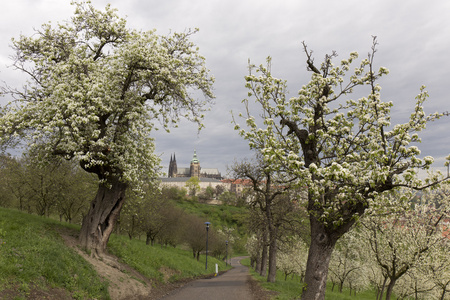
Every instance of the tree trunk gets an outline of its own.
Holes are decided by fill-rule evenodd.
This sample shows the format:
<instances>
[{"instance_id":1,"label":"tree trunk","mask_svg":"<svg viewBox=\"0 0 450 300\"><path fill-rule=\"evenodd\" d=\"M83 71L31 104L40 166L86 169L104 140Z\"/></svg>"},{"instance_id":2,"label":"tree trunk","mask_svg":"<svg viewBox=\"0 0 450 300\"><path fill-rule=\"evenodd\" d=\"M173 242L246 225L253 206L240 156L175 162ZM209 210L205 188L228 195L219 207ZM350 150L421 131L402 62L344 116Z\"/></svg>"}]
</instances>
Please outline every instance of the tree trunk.
<instances>
[{"instance_id":1,"label":"tree trunk","mask_svg":"<svg viewBox=\"0 0 450 300\"><path fill-rule=\"evenodd\" d=\"M377 297L377 300L382 300L384 294L385 286L386 288L386 283L388 278L385 275L384 278L383 283L380 290L379 297Z\"/></svg>"},{"instance_id":2,"label":"tree trunk","mask_svg":"<svg viewBox=\"0 0 450 300\"><path fill-rule=\"evenodd\" d=\"M277 269L276 265L277 247L277 228L273 227L270 231L270 235L269 254L269 260L268 273L267 282L276 282L276 275Z\"/></svg>"},{"instance_id":3,"label":"tree trunk","mask_svg":"<svg viewBox=\"0 0 450 300\"><path fill-rule=\"evenodd\" d=\"M301 300L324 300L325 298L326 285L329 265L332 253L335 245L340 235L336 234L332 235L328 233L323 225L314 218L311 214L310 218L311 230L311 244L309 250L305 278L305 284L303 290Z\"/></svg>"},{"instance_id":4,"label":"tree trunk","mask_svg":"<svg viewBox=\"0 0 450 300\"><path fill-rule=\"evenodd\" d=\"M268 254L268 249L267 245L263 245L262 249L261 262L261 266L259 272L260 276L266 276L267 272L267 268Z\"/></svg>"},{"instance_id":5,"label":"tree trunk","mask_svg":"<svg viewBox=\"0 0 450 300\"><path fill-rule=\"evenodd\" d=\"M387 287L386 293L386 297L385 300L390 300L391 298L391 294L392 296L393 289L397 280L398 279L395 279L391 278L389 283Z\"/></svg>"},{"instance_id":6,"label":"tree trunk","mask_svg":"<svg viewBox=\"0 0 450 300\"><path fill-rule=\"evenodd\" d=\"M82 247L91 251L91 255L96 256L102 256L106 251L106 247L110 236L119 217L125 198L125 193L128 185L117 180L109 183L112 185L109 187L104 184L99 184L98 190L95 198L92 202L88 214L83 219L79 240Z\"/></svg>"},{"instance_id":7,"label":"tree trunk","mask_svg":"<svg viewBox=\"0 0 450 300\"><path fill-rule=\"evenodd\" d=\"M260 276L264 276L266 275L267 267L268 254L267 239L267 230L264 230L263 234L262 245L261 260L260 264L261 263L259 272Z\"/></svg>"},{"instance_id":8,"label":"tree trunk","mask_svg":"<svg viewBox=\"0 0 450 300\"><path fill-rule=\"evenodd\" d=\"M261 269L261 258L260 251L258 251L255 262L255 272L259 273Z\"/></svg>"}]
</instances>

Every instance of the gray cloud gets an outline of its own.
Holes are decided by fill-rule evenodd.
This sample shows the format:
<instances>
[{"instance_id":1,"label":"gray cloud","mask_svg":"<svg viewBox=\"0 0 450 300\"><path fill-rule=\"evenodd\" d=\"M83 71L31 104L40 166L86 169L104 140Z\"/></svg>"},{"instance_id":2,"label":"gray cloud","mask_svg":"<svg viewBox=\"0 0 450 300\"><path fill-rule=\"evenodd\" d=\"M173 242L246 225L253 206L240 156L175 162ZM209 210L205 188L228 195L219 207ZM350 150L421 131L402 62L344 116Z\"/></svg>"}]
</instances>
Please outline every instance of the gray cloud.
<instances>
[{"instance_id":1,"label":"gray cloud","mask_svg":"<svg viewBox=\"0 0 450 300\"><path fill-rule=\"evenodd\" d=\"M375 2L354 0L335 1L329 0L306 1L232 0L227 1L211 0L170 0L166 1L146 0L119 1L93 0L94 5L102 9L108 1L119 10L119 14L127 17L129 26L144 30L156 28L159 34L199 27L201 31L192 38L206 58L208 67L216 78L215 90L216 104L205 118L206 127L198 136L196 126L184 122L170 133L159 132L155 134L157 150L163 160L163 166L167 167L171 154L175 152L180 166L188 165L195 148L203 167L218 167L223 174L233 161L251 155L246 144L232 128L230 111L238 112L243 111L242 99L247 97L243 79L247 72L247 59L256 64L264 63L267 56L273 56L273 75L288 80L290 96L294 96L302 84L306 83L309 77L305 67L305 58L300 44L304 40L313 51L317 62L326 54L335 49L343 59L352 51L358 51L363 58L370 50L372 34L378 36L379 45L376 60L376 65L389 67L391 73L381 81L383 98L394 102L393 122L404 121L408 118L421 85L426 84L431 97L426 107L426 112L450 111L447 89L450 85L446 60L446 55L450 48L450 20L445 13L450 10L450 2L443 0L427 1L400 1L384 0ZM73 10L68 1L54 0L18 0L5 3L0 14L1 26L0 37L3 42L0 46L1 80L18 84L22 78L4 67L11 53L7 45L10 38L21 33L30 34L33 27L38 27L44 22L51 20L55 22L70 18ZM428 126L423 135L422 154L435 156L437 162L442 163L442 158L450 153L449 118L444 118Z\"/></svg>"}]
</instances>

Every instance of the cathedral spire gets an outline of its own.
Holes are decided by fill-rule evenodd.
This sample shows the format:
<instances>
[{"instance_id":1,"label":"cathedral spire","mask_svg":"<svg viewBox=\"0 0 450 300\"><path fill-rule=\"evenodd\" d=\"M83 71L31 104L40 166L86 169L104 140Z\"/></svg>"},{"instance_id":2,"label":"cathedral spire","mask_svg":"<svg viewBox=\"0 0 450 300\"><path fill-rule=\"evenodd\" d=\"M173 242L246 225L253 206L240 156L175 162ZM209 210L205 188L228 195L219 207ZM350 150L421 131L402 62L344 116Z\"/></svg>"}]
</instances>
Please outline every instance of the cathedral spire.
<instances>
[{"instance_id":1,"label":"cathedral spire","mask_svg":"<svg viewBox=\"0 0 450 300\"><path fill-rule=\"evenodd\" d=\"M197 157L196 150L194 150L194 155L192 161L191 159L190 170L190 177L200 177L200 163L198 158Z\"/></svg>"},{"instance_id":2,"label":"cathedral spire","mask_svg":"<svg viewBox=\"0 0 450 300\"><path fill-rule=\"evenodd\" d=\"M194 148L194 152L193 159L192 158L191 163L199 163L199 160L196 153L196 151Z\"/></svg>"},{"instance_id":3,"label":"cathedral spire","mask_svg":"<svg viewBox=\"0 0 450 300\"><path fill-rule=\"evenodd\" d=\"M171 155L169 164L168 175L169 179L171 177L173 177L173 164L172 153Z\"/></svg>"}]
</instances>

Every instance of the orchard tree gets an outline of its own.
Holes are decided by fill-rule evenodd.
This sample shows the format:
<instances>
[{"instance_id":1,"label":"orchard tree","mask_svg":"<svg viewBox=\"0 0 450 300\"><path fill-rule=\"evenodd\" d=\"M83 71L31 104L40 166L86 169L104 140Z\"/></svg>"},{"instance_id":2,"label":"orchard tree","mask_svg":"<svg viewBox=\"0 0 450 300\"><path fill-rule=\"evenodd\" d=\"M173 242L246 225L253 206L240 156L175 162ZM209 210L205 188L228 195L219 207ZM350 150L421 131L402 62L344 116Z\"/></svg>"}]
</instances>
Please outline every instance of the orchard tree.
<instances>
[{"instance_id":1,"label":"orchard tree","mask_svg":"<svg viewBox=\"0 0 450 300\"><path fill-rule=\"evenodd\" d=\"M394 291L397 300L410 299L437 299L435 295L433 282L431 278L427 276L417 268L413 268L407 273L399 279L395 286Z\"/></svg>"},{"instance_id":2,"label":"orchard tree","mask_svg":"<svg viewBox=\"0 0 450 300\"><path fill-rule=\"evenodd\" d=\"M28 191L27 186L25 165L22 160L8 155L1 155L1 178L0 182L1 186L0 205L4 207L13 207L22 210L28 209L28 212L31 213L31 207L27 200Z\"/></svg>"},{"instance_id":3,"label":"orchard tree","mask_svg":"<svg viewBox=\"0 0 450 300\"><path fill-rule=\"evenodd\" d=\"M357 236L354 233L354 229L342 237L337 243L330 262L329 268L330 274L330 278L333 284L332 291L337 283L339 292L342 293L345 285L351 286L350 281L356 277L362 277L360 273L358 276L351 276L355 273L359 273L362 268L363 262L361 255L363 246L362 245L362 241L358 240Z\"/></svg>"},{"instance_id":4,"label":"orchard tree","mask_svg":"<svg viewBox=\"0 0 450 300\"><path fill-rule=\"evenodd\" d=\"M305 273L308 248L305 242L298 237L289 243L283 243L280 248L280 252L277 252L278 257L276 262L279 270L283 272L285 276L285 280L287 280L288 275L298 275L303 282Z\"/></svg>"},{"instance_id":5,"label":"orchard tree","mask_svg":"<svg viewBox=\"0 0 450 300\"><path fill-rule=\"evenodd\" d=\"M388 279L385 300L391 299L392 293L398 280L408 273L433 261L433 257L439 247L448 237L448 233L443 230L442 222L449 218L449 212L448 199L444 199L447 201L439 203L439 205L429 202L416 204L414 209L397 212L392 212L386 215L367 215L361 220L364 230L359 231L361 239L367 241L370 250L372 255L375 259L378 266Z\"/></svg>"},{"instance_id":6,"label":"orchard tree","mask_svg":"<svg viewBox=\"0 0 450 300\"><path fill-rule=\"evenodd\" d=\"M288 177L274 171L266 167L261 157L258 155L255 161L244 161L235 164L232 168L234 178L250 180L252 188L254 192L254 197L251 203L251 208L260 210L261 214L254 214L263 218L261 221L263 236L267 230L268 237L267 244L269 248L268 259L268 271L267 282L275 282L276 278L277 265L276 261L277 257L278 242L281 236L282 228L291 221L289 218L296 211L287 193L292 185L292 181ZM263 254L266 249L263 244ZM262 258L264 264L265 258Z\"/></svg>"},{"instance_id":7,"label":"orchard tree","mask_svg":"<svg viewBox=\"0 0 450 300\"><path fill-rule=\"evenodd\" d=\"M435 298L442 300L447 299L450 292L450 259L448 254L450 249L450 243L447 238L444 242L438 245L437 250L431 258L430 263L425 266L425 268L421 268L421 274L422 278L427 278L433 282L435 290L435 293L439 296Z\"/></svg>"},{"instance_id":8,"label":"orchard tree","mask_svg":"<svg viewBox=\"0 0 450 300\"><path fill-rule=\"evenodd\" d=\"M88 212L90 201L96 193L97 185L97 181L94 175L86 172L80 168L80 166L73 161L67 161L61 160L57 172L51 174L59 179L56 182L59 190L56 194L57 199L56 208L61 220L64 218L66 222L73 223L71 222L81 223L82 217Z\"/></svg>"},{"instance_id":9,"label":"orchard tree","mask_svg":"<svg viewBox=\"0 0 450 300\"><path fill-rule=\"evenodd\" d=\"M235 128L244 139L248 140L250 148L260 151L266 163L267 168L285 171L297 177L299 184L308 187L308 210L311 228L311 241L302 299L324 299L329 261L337 240L351 228L357 219L373 206L379 204L377 195L402 186L417 189L422 189L442 179L433 178L428 182L422 182L417 175L418 170L430 168L434 158L427 156L421 159L419 149L410 143L421 142L417 133L424 129L428 121L438 118L440 114L425 115L423 105L428 95L422 86L415 106L408 122L395 125L391 124L390 111L393 103L381 101L381 88L376 82L389 71L383 66L376 71L374 61L377 43L375 37L372 49L367 58L362 60L350 73L351 64L359 57L355 51L337 65L332 64L337 54L326 55L322 65L316 64L307 46L303 43L306 59L307 70L311 72L311 80L300 88L297 97L286 98L287 82L272 76L269 57L267 67L250 65L246 83L249 98L255 99L260 111L254 114L248 99L244 100L246 111L242 116L247 124L240 126L235 118ZM359 93L367 92L367 96L354 100L349 97L356 88L360 88Z\"/></svg>"},{"instance_id":10,"label":"orchard tree","mask_svg":"<svg viewBox=\"0 0 450 300\"><path fill-rule=\"evenodd\" d=\"M205 221L199 217L194 215L186 215L182 221L183 227L182 225L183 231L183 238L184 242L188 245L192 250L194 260L196 258L199 262L200 254L205 249L206 245L205 240L206 242L206 232ZM212 229L211 231L209 234L212 234Z\"/></svg>"},{"instance_id":11,"label":"orchard tree","mask_svg":"<svg viewBox=\"0 0 450 300\"><path fill-rule=\"evenodd\" d=\"M30 37L24 36L13 40L12 47L15 51L13 67L27 75L29 79L22 89L3 87L3 94L11 96L12 101L2 109L0 120L0 141L3 146L14 146L17 142L27 140L29 148L38 149L45 158L57 156L78 161L84 170L97 175L99 180L98 191L82 224L80 239L81 246L92 250L93 255L102 255L122 207L128 187L139 188L143 180L156 179L160 159L154 152L154 141L150 136L151 131L159 124L166 130L177 124L180 118L184 117L202 127L203 114L211 105L213 80L205 66L205 59L199 54L198 49L189 39L198 30L193 30L161 36L152 31L138 31L127 28L125 20L119 17L109 5L102 11L96 9L88 2L75 3L75 13L71 20L57 25L45 24ZM199 100L191 94L197 89L205 96L204 100Z\"/></svg>"}]
</instances>

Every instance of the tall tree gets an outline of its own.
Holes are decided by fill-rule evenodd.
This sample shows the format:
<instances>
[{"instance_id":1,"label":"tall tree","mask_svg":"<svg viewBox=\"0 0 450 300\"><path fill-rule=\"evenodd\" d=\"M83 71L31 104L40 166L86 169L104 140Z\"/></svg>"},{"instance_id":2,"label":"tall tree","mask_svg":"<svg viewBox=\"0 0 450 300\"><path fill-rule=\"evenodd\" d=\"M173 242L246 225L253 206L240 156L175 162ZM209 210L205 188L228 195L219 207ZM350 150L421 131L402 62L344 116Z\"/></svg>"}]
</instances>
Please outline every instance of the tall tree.
<instances>
[{"instance_id":1,"label":"tall tree","mask_svg":"<svg viewBox=\"0 0 450 300\"><path fill-rule=\"evenodd\" d=\"M272 76L269 57L267 67L249 65L250 74L245 78L250 98L255 99L261 110L256 117L251 111L254 106L245 99L246 113L241 115L245 120L246 125L241 127L235 119L235 128L249 143L250 148L260 151L268 165L275 169L283 170L297 177L300 184L308 187L308 210L311 228L311 241L302 299L324 299L329 261L337 240L350 229L357 219L378 200L377 195L401 186L418 189L424 188L431 183L422 183L416 172L420 169L428 169L433 161L432 157L419 158L420 150L410 144L421 141L417 133L425 128L427 121L437 118L439 114L426 116L422 107L428 95L423 86L418 94L416 104L408 122L392 126L390 116L391 102L383 102L377 81L389 72L384 66L375 71L374 60L377 42L374 37L372 51L354 70L353 74L347 74L353 61L359 56L355 52L335 66L332 61L338 54L327 55L322 65L316 65L311 52L304 43L307 70L311 72L311 80L301 87L296 97L286 98L287 82ZM356 100L349 99L351 93L358 87L369 94Z\"/></svg>"},{"instance_id":2,"label":"tall tree","mask_svg":"<svg viewBox=\"0 0 450 300\"><path fill-rule=\"evenodd\" d=\"M31 148L39 148L45 157L56 155L78 161L85 171L96 174L99 180L98 191L83 222L80 235L81 246L92 250L93 255L102 255L124 202L126 189L131 186L137 188L142 182L156 177L160 158L154 154L154 140L149 136L157 121L167 130L184 117L202 127L203 114L211 105L213 80L205 66L205 61L189 38L198 30L191 30L159 37L154 31L139 31L126 28L126 20L119 17L109 5L102 11L95 9L90 2L74 3L75 13L71 20L55 26L46 23L30 37L22 36L14 41L12 46L15 51L13 66L30 77L23 89L4 87L3 92L14 99L1 110L0 127L0 143L5 146L13 146L18 140L27 139ZM204 101L190 95L193 90L198 90L204 94Z\"/></svg>"}]
</instances>

